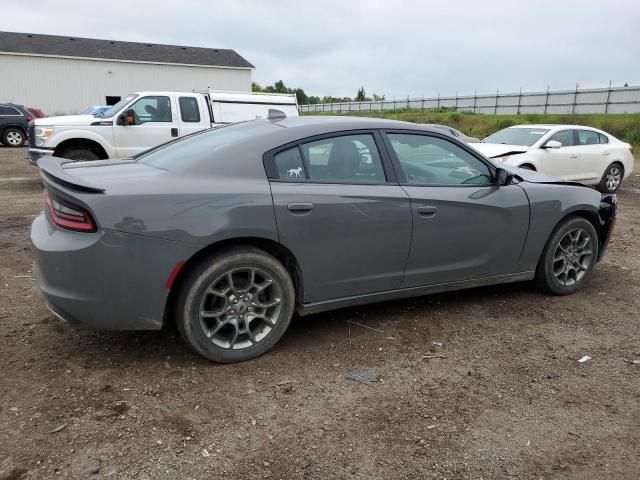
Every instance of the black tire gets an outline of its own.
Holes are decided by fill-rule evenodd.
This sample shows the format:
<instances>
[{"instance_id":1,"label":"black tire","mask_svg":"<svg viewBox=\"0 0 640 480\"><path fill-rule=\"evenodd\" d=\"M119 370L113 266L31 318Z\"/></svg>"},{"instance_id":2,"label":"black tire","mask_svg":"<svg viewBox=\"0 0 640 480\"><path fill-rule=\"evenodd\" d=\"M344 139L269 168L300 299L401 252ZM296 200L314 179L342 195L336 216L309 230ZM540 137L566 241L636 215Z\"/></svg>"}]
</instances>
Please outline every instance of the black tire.
<instances>
[{"instance_id":1,"label":"black tire","mask_svg":"<svg viewBox=\"0 0 640 480\"><path fill-rule=\"evenodd\" d=\"M75 161L93 161L101 159L96 153L88 149L82 148L72 148L62 152L61 157Z\"/></svg>"},{"instance_id":2,"label":"black tire","mask_svg":"<svg viewBox=\"0 0 640 480\"><path fill-rule=\"evenodd\" d=\"M579 217L570 217L557 226L549 239L541 256L536 270L535 283L543 291L557 295L566 295L571 294L582 288L590 280L598 255L598 237L594 226L586 219ZM578 243L582 243L586 237L590 240L581 251L572 244L572 237L577 231L582 232ZM586 251L592 252L587 256ZM559 246L562 241L563 247Z\"/></svg>"},{"instance_id":3,"label":"black tire","mask_svg":"<svg viewBox=\"0 0 640 480\"><path fill-rule=\"evenodd\" d=\"M276 258L257 248L248 247L232 249L208 258L200 263L188 273L178 294L175 311L175 323L185 342L198 353L210 360L221 363L241 362L255 358L269 351L280 339L289 326L295 307L295 292L292 280L286 269ZM228 274L232 270L233 282L236 288L230 289L228 294L220 295L225 289L222 285L228 284ZM240 290L250 284L251 278L260 283L249 287L248 293L237 294ZM273 282L262 290L257 289L266 283L265 277L270 277ZM267 309L255 307L279 301L277 305ZM209 317L201 319L201 307L205 312ZM243 275L247 276L246 284L242 284ZM229 345L225 347L219 344L227 341ZM267 323L267 317L271 318L272 324ZM224 313L214 314L214 309ZM255 271L252 278L249 271Z\"/></svg>"},{"instance_id":4,"label":"black tire","mask_svg":"<svg viewBox=\"0 0 640 480\"><path fill-rule=\"evenodd\" d=\"M615 193L621 185L622 180L624 176L624 167L620 163L616 162L608 166L604 173L602 178L600 182L597 187L599 191L606 194Z\"/></svg>"},{"instance_id":5,"label":"black tire","mask_svg":"<svg viewBox=\"0 0 640 480\"><path fill-rule=\"evenodd\" d=\"M5 146L14 148L21 147L25 144L26 139L26 135L24 131L20 128L16 127L8 127L3 131L2 138L2 142Z\"/></svg>"}]
</instances>

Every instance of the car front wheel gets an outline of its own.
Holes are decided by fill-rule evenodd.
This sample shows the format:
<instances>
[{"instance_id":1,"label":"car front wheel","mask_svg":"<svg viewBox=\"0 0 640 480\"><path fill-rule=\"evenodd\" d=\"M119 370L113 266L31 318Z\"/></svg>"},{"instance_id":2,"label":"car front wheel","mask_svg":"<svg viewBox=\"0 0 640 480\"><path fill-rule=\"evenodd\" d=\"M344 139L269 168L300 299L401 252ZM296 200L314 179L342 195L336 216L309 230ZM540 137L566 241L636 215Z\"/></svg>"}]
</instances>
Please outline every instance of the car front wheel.
<instances>
[{"instance_id":1,"label":"car front wheel","mask_svg":"<svg viewBox=\"0 0 640 480\"><path fill-rule=\"evenodd\" d=\"M246 361L262 355L274 346L289 326L295 308L295 293L292 280L284 266L274 257L261 250L253 248L243 248L228 251L223 254L211 257L197 266L188 274L178 298L176 313L176 322L181 335L194 350L210 360L222 363Z\"/></svg>"},{"instance_id":2,"label":"car front wheel","mask_svg":"<svg viewBox=\"0 0 640 480\"><path fill-rule=\"evenodd\" d=\"M588 220L578 217L572 217L560 224L549 239L537 266L535 281L539 287L545 291L558 295L565 295L573 293L583 287L588 281L591 275L598 256L598 238L594 227Z\"/></svg>"},{"instance_id":3,"label":"car front wheel","mask_svg":"<svg viewBox=\"0 0 640 480\"><path fill-rule=\"evenodd\" d=\"M26 138L24 132L18 128L10 127L4 130L2 137L2 143L9 147L20 147L24 145Z\"/></svg>"}]
</instances>

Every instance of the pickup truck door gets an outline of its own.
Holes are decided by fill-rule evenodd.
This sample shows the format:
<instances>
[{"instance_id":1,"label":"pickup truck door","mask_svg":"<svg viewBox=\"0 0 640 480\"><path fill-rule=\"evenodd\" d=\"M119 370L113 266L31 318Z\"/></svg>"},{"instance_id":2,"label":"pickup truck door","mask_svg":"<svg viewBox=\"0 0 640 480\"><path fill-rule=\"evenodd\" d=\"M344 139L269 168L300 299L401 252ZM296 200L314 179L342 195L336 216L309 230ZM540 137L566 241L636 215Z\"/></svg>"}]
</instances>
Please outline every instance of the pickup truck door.
<instances>
[{"instance_id":1,"label":"pickup truck door","mask_svg":"<svg viewBox=\"0 0 640 480\"><path fill-rule=\"evenodd\" d=\"M207 110L206 99L201 95L185 95L179 94L177 100L179 112L178 125L178 136L181 137L211 127L211 123L209 119L209 114Z\"/></svg>"},{"instance_id":2,"label":"pickup truck door","mask_svg":"<svg viewBox=\"0 0 640 480\"><path fill-rule=\"evenodd\" d=\"M149 95L141 97L126 110L132 109L134 113L135 125L117 125L115 117L113 126L114 140L118 158L127 158L153 147L171 140L179 136L179 131L177 119L177 108L174 94L165 94L163 95Z\"/></svg>"}]
</instances>

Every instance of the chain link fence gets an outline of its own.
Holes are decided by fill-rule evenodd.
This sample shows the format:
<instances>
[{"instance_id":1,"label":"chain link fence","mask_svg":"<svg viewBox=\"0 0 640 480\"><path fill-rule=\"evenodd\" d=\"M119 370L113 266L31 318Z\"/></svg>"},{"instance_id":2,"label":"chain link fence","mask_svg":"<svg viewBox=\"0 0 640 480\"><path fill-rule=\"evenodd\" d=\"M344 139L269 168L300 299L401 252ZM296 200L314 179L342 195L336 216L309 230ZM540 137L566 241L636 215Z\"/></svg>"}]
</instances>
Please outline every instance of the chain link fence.
<instances>
[{"instance_id":1,"label":"chain link fence","mask_svg":"<svg viewBox=\"0 0 640 480\"><path fill-rule=\"evenodd\" d=\"M506 114L539 114L640 113L640 86L629 86L625 87L617 87L534 92L500 93L490 94L420 98L410 98L399 100L329 103L305 105L299 105L300 112L340 112L393 110L402 109L414 109L431 110L443 108L453 110L495 115Z\"/></svg>"}]
</instances>

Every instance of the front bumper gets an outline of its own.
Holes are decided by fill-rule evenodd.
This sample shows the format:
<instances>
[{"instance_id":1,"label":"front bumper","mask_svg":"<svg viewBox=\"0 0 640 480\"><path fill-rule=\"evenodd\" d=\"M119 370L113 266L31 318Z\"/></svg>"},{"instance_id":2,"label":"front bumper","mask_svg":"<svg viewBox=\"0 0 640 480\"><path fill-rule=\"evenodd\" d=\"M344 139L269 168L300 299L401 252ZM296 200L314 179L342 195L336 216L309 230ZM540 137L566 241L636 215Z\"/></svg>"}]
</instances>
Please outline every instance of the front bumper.
<instances>
[{"instance_id":1,"label":"front bumper","mask_svg":"<svg viewBox=\"0 0 640 480\"><path fill-rule=\"evenodd\" d=\"M73 324L81 324L92 329L117 330L154 330L162 327L168 292L166 282L176 264L187 259L194 253L195 246L137 235L105 230L90 233L66 231L54 226L43 213L34 220L31 229L31 240L34 259L34 276L48 307L59 317Z\"/></svg>"},{"instance_id":2,"label":"front bumper","mask_svg":"<svg viewBox=\"0 0 640 480\"><path fill-rule=\"evenodd\" d=\"M602 195L600 206L598 212L600 227L598 230L599 244L598 256L597 261L601 260L609 244L615 226L617 211L617 196L614 194Z\"/></svg>"},{"instance_id":3,"label":"front bumper","mask_svg":"<svg viewBox=\"0 0 640 480\"><path fill-rule=\"evenodd\" d=\"M37 148L29 148L27 155L27 160L31 165L36 166L39 159L45 156L49 156L53 155L54 151L53 149Z\"/></svg>"}]
</instances>

